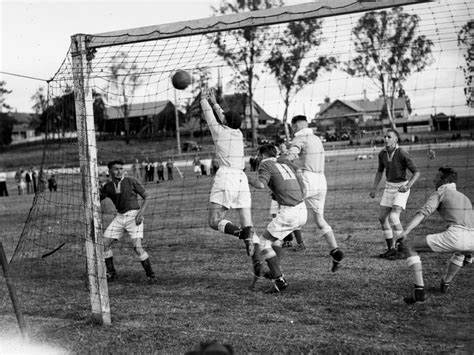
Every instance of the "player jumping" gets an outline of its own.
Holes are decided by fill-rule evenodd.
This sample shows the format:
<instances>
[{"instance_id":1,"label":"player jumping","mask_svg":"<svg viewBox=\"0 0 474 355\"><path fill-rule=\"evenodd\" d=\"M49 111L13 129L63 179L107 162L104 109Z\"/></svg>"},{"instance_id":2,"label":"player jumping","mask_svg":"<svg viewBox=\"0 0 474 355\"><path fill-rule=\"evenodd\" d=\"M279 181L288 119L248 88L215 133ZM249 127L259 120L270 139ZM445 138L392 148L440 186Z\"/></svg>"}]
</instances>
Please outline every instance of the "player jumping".
<instances>
[{"instance_id":1,"label":"player jumping","mask_svg":"<svg viewBox=\"0 0 474 355\"><path fill-rule=\"evenodd\" d=\"M210 195L210 203L208 220L210 227L223 233L235 236L243 240L249 256L254 256L254 247L258 247L258 237L253 241L251 210L251 195L247 177L243 170L245 166L244 153L244 142L243 135L240 129L242 119L240 114L232 111L224 112L216 100L214 91L209 89L205 86L202 91L201 105L205 119L209 127L215 146L219 167L215 176ZM225 218L229 209L236 209L240 218L240 227Z\"/></svg>"}]
</instances>

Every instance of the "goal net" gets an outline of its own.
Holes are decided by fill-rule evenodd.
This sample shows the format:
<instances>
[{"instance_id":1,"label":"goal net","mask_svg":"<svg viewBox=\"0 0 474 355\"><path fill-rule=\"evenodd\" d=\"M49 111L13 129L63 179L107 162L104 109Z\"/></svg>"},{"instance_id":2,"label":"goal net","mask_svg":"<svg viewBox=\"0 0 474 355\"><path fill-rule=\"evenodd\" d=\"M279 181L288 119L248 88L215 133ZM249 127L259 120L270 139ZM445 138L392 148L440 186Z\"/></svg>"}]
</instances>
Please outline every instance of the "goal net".
<instances>
[{"instance_id":1,"label":"goal net","mask_svg":"<svg viewBox=\"0 0 474 355\"><path fill-rule=\"evenodd\" d=\"M189 310L186 302L198 301L204 289L221 285L250 284L253 273L242 242L211 229L208 224L209 195L216 169L214 147L199 105L201 86L215 87L222 109L237 111L245 118L241 128L246 138L247 173L255 174L252 162L258 145L267 141L279 144L288 139L284 123L296 115L305 115L325 144L328 187L325 215L342 247L355 253L384 247L377 215L380 192L374 200L368 197L377 167L377 153L383 148L382 131L392 124L400 131L404 148L409 151L423 175L413 189L405 214L408 218L433 189L431 181L439 166L449 165L459 170L459 189L473 195L472 112L466 103L466 79L461 68L468 68L472 41L458 42L458 34L474 15L469 0L428 2L323 2L217 17L202 20L100 34L73 36L70 52L48 86L50 107L41 116L47 135L39 176L39 188L10 263L22 309L31 323L35 317L69 318L80 321L90 318L91 301L98 304L97 313L109 312L115 320L133 319L135 311L154 307L158 326L173 327L169 312L178 312L174 302ZM99 201L98 190L108 178L107 162L118 159L124 161L126 174L139 180L151 197L145 216L143 241L159 283L147 286L145 276L127 235L112 247L119 281L107 284L103 279L102 233L116 215L112 200ZM389 31L392 38L382 40L368 30L370 19L360 20L372 10L391 16L406 16L416 23L413 33ZM251 189L254 231L261 234L270 220L270 191ZM327 249L311 216L302 233L318 268L327 270ZM169 79L178 70L185 70L193 78L185 90L176 90ZM367 260L356 260L362 273L368 273ZM238 223L238 215L231 210L227 218ZM393 36L406 37L411 42L395 41ZM406 73L398 61L409 61ZM386 4L404 5L400 11ZM428 228L441 228L440 220ZM304 278L303 269L293 273ZM299 268L296 262L287 269Z\"/></svg>"}]
</instances>

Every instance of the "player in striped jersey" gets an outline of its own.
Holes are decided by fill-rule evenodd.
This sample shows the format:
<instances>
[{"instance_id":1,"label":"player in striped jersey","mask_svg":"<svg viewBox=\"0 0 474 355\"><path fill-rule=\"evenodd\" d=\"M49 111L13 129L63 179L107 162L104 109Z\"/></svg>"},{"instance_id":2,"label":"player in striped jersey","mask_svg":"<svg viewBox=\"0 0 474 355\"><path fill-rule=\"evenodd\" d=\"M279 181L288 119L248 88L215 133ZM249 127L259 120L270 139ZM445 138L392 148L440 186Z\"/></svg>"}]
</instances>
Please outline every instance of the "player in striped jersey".
<instances>
[{"instance_id":1,"label":"player in striped jersey","mask_svg":"<svg viewBox=\"0 0 474 355\"><path fill-rule=\"evenodd\" d=\"M300 185L297 179L295 166L290 163L283 163L277 162L277 150L275 145L267 144L259 148L259 157L261 160L258 170L258 176L248 176L249 183L257 189L262 189L268 186L279 205L278 211L273 219L268 225L260 239L261 256L266 262L270 271L269 275L273 281L272 292L279 292L288 287L288 283L283 276L280 265L281 247L282 240L290 233L301 228L306 223L307 217L307 211ZM254 271L256 276L260 276L261 270L261 266L258 262L258 260L254 260Z\"/></svg>"}]
</instances>

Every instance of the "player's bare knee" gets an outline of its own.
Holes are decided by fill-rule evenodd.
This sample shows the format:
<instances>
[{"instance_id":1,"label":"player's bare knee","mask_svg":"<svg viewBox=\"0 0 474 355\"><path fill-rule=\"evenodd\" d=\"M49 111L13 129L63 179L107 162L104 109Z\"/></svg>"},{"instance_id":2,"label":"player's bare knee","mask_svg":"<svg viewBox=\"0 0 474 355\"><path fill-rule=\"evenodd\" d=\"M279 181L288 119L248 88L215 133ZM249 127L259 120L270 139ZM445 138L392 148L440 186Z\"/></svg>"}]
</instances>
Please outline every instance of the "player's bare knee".
<instances>
[{"instance_id":1,"label":"player's bare knee","mask_svg":"<svg viewBox=\"0 0 474 355\"><path fill-rule=\"evenodd\" d=\"M217 216L211 215L213 216L209 216L208 221L209 226L213 229L216 230L218 230L219 222L222 220Z\"/></svg>"},{"instance_id":2,"label":"player's bare knee","mask_svg":"<svg viewBox=\"0 0 474 355\"><path fill-rule=\"evenodd\" d=\"M142 248L144 247L133 247L134 252L139 256L143 254L144 253L146 253L144 249Z\"/></svg>"},{"instance_id":3,"label":"player's bare knee","mask_svg":"<svg viewBox=\"0 0 474 355\"><path fill-rule=\"evenodd\" d=\"M389 215L389 220L390 222L393 226L400 225L400 212L396 211L391 211Z\"/></svg>"}]
</instances>

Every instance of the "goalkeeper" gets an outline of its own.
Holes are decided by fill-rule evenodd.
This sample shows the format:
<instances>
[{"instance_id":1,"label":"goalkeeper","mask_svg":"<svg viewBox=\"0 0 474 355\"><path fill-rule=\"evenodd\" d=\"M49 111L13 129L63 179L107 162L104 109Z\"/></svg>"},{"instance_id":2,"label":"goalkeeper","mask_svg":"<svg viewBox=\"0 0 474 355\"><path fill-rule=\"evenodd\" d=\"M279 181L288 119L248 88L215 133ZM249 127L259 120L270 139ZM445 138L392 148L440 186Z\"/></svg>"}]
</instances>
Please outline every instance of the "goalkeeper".
<instances>
[{"instance_id":1,"label":"goalkeeper","mask_svg":"<svg viewBox=\"0 0 474 355\"><path fill-rule=\"evenodd\" d=\"M201 105L205 119L209 127L214 142L219 165L210 194L210 203L208 220L210 227L223 233L235 236L243 240L247 250L247 255L253 256L255 247L258 247L258 237L252 240L253 234L252 230L253 224L251 216L251 195L247 177L243 170L245 166L244 153L244 142L243 135L240 129L242 119L240 113L229 111L224 113L221 107L217 104L214 92L205 86L202 90L201 97ZM229 209L237 210L240 220L240 227L225 218Z\"/></svg>"},{"instance_id":2,"label":"goalkeeper","mask_svg":"<svg viewBox=\"0 0 474 355\"><path fill-rule=\"evenodd\" d=\"M151 266L149 256L142 246L143 232L143 215L149 203L147 192L139 182L134 178L124 176L123 171L123 162L119 160L108 162L108 167L111 180L102 186L100 193L100 199L102 200L108 197L112 200L117 210L117 214L104 233L104 249L105 261L107 272L107 280L112 281L117 278L113 260L112 244L123 236L127 231L130 236L133 244L133 248L145 271L149 283L154 283L155 279L155 275ZM143 198L143 202L141 206L139 205L137 195L139 195Z\"/></svg>"},{"instance_id":3,"label":"goalkeeper","mask_svg":"<svg viewBox=\"0 0 474 355\"><path fill-rule=\"evenodd\" d=\"M442 293L447 292L451 282L462 266L472 263L472 254L474 250L474 215L471 202L467 196L456 190L457 173L453 168L441 167L434 180L436 191L431 194L423 206L418 210L413 218L406 226L405 231L401 234L399 239L400 247L408 254L407 263L413 274L414 288L413 293L408 297L404 298L405 302L409 304L425 301L426 297L424 289L421 260L418 252L432 252L443 253L454 252L451 258L445 274L440 283L440 289ZM443 232L420 238L411 238L405 242L404 238L427 217L432 214L436 209L449 227Z\"/></svg>"}]
</instances>

